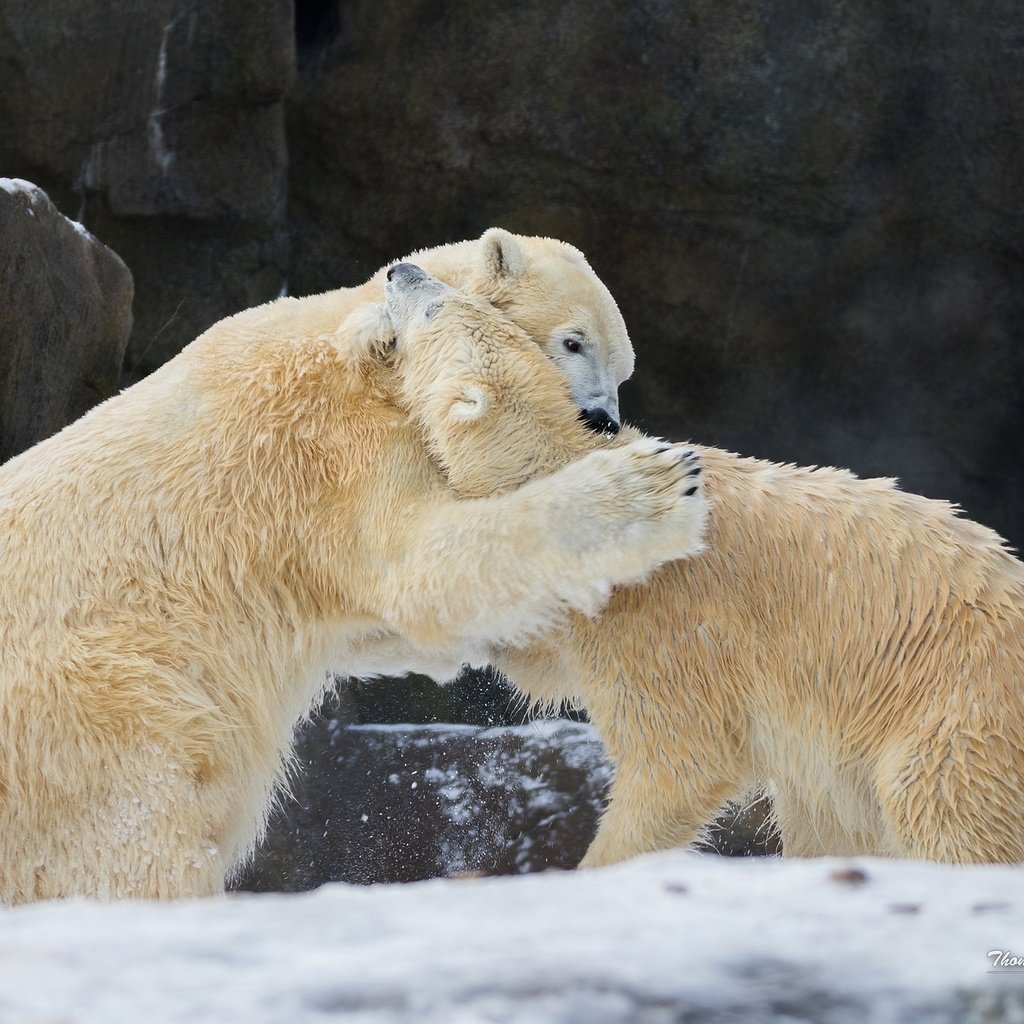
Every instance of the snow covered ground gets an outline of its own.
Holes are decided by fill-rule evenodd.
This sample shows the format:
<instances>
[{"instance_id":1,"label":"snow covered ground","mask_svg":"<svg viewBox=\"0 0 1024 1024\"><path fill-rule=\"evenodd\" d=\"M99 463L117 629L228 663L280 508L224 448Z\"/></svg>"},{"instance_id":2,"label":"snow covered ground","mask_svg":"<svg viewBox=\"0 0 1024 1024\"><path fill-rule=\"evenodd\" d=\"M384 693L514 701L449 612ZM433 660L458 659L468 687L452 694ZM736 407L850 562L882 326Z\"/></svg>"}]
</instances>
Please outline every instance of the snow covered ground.
<instances>
[{"instance_id":1,"label":"snow covered ground","mask_svg":"<svg viewBox=\"0 0 1024 1024\"><path fill-rule=\"evenodd\" d=\"M999 867L962 868L878 861L786 861L669 853L600 871L359 887L336 884L301 895L236 894L221 899L164 905L63 903L18 908L0 913L0 1020L5 1024L152 1024L208 1021L277 1024L334 1021L378 1023L403 1021L613 1024L691 1021L876 1021L883 1022L1024 1021L1024 969L994 968L990 950L1024 958L1024 870Z\"/></svg>"}]
</instances>

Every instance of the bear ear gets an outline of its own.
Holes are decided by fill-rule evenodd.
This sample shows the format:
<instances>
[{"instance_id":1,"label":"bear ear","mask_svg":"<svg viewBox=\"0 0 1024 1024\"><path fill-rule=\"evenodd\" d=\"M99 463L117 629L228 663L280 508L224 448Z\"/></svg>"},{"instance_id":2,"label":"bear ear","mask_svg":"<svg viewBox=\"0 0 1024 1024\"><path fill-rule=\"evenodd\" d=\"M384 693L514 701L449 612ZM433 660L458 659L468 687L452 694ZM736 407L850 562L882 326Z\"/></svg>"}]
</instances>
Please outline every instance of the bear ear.
<instances>
[{"instance_id":1,"label":"bear ear","mask_svg":"<svg viewBox=\"0 0 1024 1024\"><path fill-rule=\"evenodd\" d=\"M480 238L484 274L487 279L494 281L519 277L526 270L526 258L517 238L509 232L496 226L487 230Z\"/></svg>"},{"instance_id":2,"label":"bear ear","mask_svg":"<svg viewBox=\"0 0 1024 1024\"><path fill-rule=\"evenodd\" d=\"M479 419L486 415L491 406L491 399L487 392L478 385L467 385L462 390L449 408L448 415L452 421L467 423Z\"/></svg>"},{"instance_id":3,"label":"bear ear","mask_svg":"<svg viewBox=\"0 0 1024 1024\"><path fill-rule=\"evenodd\" d=\"M340 358L351 370L361 362L383 358L393 347L395 339L395 330L383 304L375 303L366 303L359 306L343 320L331 339L332 343Z\"/></svg>"}]
</instances>

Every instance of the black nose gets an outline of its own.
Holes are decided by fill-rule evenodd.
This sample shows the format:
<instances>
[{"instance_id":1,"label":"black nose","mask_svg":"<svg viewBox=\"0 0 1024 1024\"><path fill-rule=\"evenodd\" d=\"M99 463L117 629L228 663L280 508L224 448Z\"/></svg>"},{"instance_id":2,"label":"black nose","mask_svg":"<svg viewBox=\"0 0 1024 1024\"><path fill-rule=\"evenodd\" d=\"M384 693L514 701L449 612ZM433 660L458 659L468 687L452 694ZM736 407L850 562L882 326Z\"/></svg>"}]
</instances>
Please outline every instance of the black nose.
<instances>
[{"instance_id":1,"label":"black nose","mask_svg":"<svg viewBox=\"0 0 1024 1024\"><path fill-rule=\"evenodd\" d=\"M621 425L604 410L599 408L581 410L580 417L589 428L598 433L617 434Z\"/></svg>"},{"instance_id":2,"label":"black nose","mask_svg":"<svg viewBox=\"0 0 1024 1024\"><path fill-rule=\"evenodd\" d=\"M387 280L390 281L397 275L403 283L409 284L426 278L426 273L416 265L406 262L394 264L387 272Z\"/></svg>"}]
</instances>

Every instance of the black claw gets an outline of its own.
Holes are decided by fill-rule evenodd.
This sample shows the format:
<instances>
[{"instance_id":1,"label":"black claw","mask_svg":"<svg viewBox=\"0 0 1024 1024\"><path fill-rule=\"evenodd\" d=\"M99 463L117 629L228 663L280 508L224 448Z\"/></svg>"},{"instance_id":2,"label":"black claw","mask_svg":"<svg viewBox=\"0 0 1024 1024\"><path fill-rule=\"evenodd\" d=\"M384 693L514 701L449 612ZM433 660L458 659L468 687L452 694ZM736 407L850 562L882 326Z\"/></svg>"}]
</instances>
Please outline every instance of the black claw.
<instances>
[{"instance_id":1,"label":"black claw","mask_svg":"<svg viewBox=\"0 0 1024 1024\"><path fill-rule=\"evenodd\" d=\"M696 493L698 489L697 486L694 486L685 491L685 496L689 497Z\"/></svg>"},{"instance_id":2,"label":"black claw","mask_svg":"<svg viewBox=\"0 0 1024 1024\"><path fill-rule=\"evenodd\" d=\"M698 466L698 467L687 473L686 476L690 477L695 476L701 474L702 468Z\"/></svg>"},{"instance_id":3,"label":"black claw","mask_svg":"<svg viewBox=\"0 0 1024 1024\"><path fill-rule=\"evenodd\" d=\"M666 445L656 448L655 453L660 454L670 450L671 445Z\"/></svg>"}]
</instances>

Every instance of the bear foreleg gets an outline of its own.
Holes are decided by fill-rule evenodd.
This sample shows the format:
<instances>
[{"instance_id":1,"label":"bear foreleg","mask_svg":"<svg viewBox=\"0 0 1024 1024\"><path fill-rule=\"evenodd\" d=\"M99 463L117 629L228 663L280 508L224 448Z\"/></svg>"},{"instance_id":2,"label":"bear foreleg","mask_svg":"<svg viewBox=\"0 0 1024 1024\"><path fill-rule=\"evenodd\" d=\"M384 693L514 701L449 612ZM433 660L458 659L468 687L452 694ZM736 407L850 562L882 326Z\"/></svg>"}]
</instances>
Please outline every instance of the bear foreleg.
<instances>
[{"instance_id":1,"label":"bear foreleg","mask_svg":"<svg viewBox=\"0 0 1024 1024\"><path fill-rule=\"evenodd\" d=\"M478 648L498 644L517 645L553 626L570 611L597 612L615 585L637 581L663 562L700 552L707 510L695 453L648 439L620 447L598 451L507 494L488 498L436 500L419 515L409 515L403 534L396 541L401 550L384 581L383 599L389 626L426 648L458 645Z\"/></svg>"}]
</instances>

